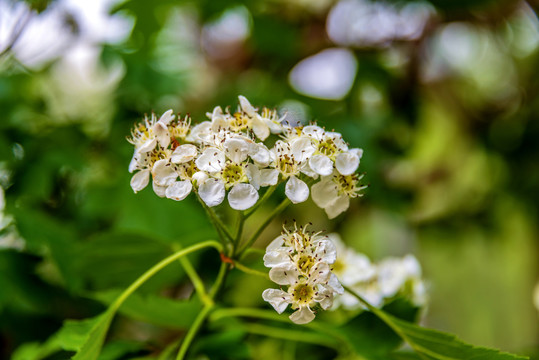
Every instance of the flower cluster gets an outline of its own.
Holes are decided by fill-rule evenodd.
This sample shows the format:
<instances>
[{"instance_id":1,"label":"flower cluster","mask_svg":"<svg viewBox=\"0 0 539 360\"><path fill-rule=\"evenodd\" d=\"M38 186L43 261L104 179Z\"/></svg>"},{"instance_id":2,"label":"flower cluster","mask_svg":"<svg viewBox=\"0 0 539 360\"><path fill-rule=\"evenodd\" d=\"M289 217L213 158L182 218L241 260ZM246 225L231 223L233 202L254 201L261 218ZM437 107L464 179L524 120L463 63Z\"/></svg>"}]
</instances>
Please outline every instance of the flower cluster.
<instances>
[{"instance_id":1,"label":"flower cluster","mask_svg":"<svg viewBox=\"0 0 539 360\"><path fill-rule=\"evenodd\" d=\"M399 295L409 298L414 305L421 306L426 303L426 292L425 285L421 278L421 268L415 257L411 255L407 255L402 258L396 258L392 257L384 259L377 264L373 264L366 255L359 253L345 246L336 233L327 235L335 245L339 255L333 266L333 271L337 276L341 283L350 288L360 295L372 305L378 307L383 306L385 302ZM338 304L347 309L353 310L362 306L354 295L346 293L338 299Z\"/></svg>"},{"instance_id":2,"label":"flower cluster","mask_svg":"<svg viewBox=\"0 0 539 360\"><path fill-rule=\"evenodd\" d=\"M263 299L271 304L278 313L283 313L290 303L296 311L290 315L290 319L297 324L305 324L313 320L315 316L313 309L317 304L323 309L332 308L334 295L343 293L344 291L335 274L331 273L331 266L336 261L337 255L336 248L328 237L306 230L306 227L296 227L293 231L286 230L267 247L264 259L264 265L271 268L269 273L270 279L279 285L288 287L287 291L280 289L266 289L262 295Z\"/></svg>"},{"instance_id":3,"label":"flower cluster","mask_svg":"<svg viewBox=\"0 0 539 360\"><path fill-rule=\"evenodd\" d=\"M128 141L136 147L128 170L134 174L131 180L132 189L137 193L149 184L151 175L153 189L157 195L179 201L183 199L193 191L197 192L207 206L221 205L226 195L231 208L238 210L248 209L258 201L260 188L286 182L285 195L294 203L300 203L308 199L310 192L315 203L326 211L331 219L348 209L350 199L359 196L361 176L356 173L362 154L362 149L350 148L339 133L325 130L317 125L291 127L278 117L276 111L264 108L260 111L251 105L245 97L239 96L239 106L236 112L223 111L221 107L215 107L211 113L207 113L209 120L193 125L190 117L176 118L171 109L158 118L153 114L135 127ZM282 137L270 148L264 143L273 133ZM307 183L313 183L311 190Z\"/></svg>"}]
</instances>

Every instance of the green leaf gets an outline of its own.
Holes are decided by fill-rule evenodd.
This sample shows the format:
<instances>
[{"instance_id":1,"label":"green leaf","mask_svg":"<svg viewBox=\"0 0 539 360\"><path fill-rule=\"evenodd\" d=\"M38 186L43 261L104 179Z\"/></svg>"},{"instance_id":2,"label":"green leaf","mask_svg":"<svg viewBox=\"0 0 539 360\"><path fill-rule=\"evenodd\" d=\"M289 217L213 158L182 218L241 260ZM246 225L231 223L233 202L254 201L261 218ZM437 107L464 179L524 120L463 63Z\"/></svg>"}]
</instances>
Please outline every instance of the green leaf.
<instances>
[{"instance_id":1,"label":"green leaf","mask_svg":"<svg viewBox=\"0 0 539 360\"><path fill-rule=\"evenodd\" d=\"M348 340L348 342L357 354L369 359L382 358L387 358L388 354L398 348L402 343L402 339L385 323L372 312L364 311L339 328L340 333ZM418 309L404 299L398 299L385 306L384 310L400 318L404 318L411 321L415 320Z\"/></svg>"},{"instance_id":2,"label":"green leaf","mask_svg":"<svg viewBox=\"0 0 539 360\"><path fill-rule=\"evenodd\" d=\"M189 327L202 307L200 303L193 300L189 301L179 301L148 294L142 295L134 293L125 301L119 309L119 312L134 319L173 329L184 329ZM93 298L109 306L121 293L118 289L94 294Z\"/></svg>"},{"instance_id":3,"label":"green leaf","mask_svg":"<svg viewBox=\"0 0 539 360\"><path fill-rule=\"evenodd\" d=\"M167 245L149 237L128 233L113 232L96 235L82 245L79 251L77 270L80 278L94 290L101 291L126 287L142 273L160 260L170 254L171 248ZM174 263L159 273L140 290L151 292L160 290L164 285L176 283L183 277L184 273L183 269L179 263Z\"/></svg>"},{"instance_id":4,"label":"green leaf","mask_svg":"<svg viewBox=\"0 0 539 360\"><path fill-rule=\"evenodd\" d=\"M462 341L453 335L430 329L424 328L397 318L378 309L382 319L418 353L425 359L456 360L468 359L479 360L504 360L527 359L529 358L501 352L499 350L473 346Z\"/></svg>"},{"instance_id":5,"label":"green leaf","mask_svg":"<svg viewBox=\"0 0 539 360\"><path fill-rule=\"evenodd\" d=\"M408 343L421 358L431 360L504 360L527 359L529 358L502 352L498 350L475 346L465 343L453 335L430 329L424 328L404 320L398 318L384 311L373 306L352 290L344 286L345 290L356 297L359 300L375 315L387 325L401 338Z\"/></svg>"},{"instance_id":6,"label":"green leaf","mask_svg":"<svg viewBox=\"0 0 539 360\"><path fill-rule=\"evenodd\" d=\"M85 341L72 359L75 360L96 360L98 357L105 339L109 327L115 312L115 308L109 308L106 312L100 315L97 319L97 321L90 331L88 335L84 340Z\"/></svg>"},{"instance_id":7,"label":"green leaf","mask_svg":"<svg viewBox=\"0 0 539 360\"><path fill-rule=\"evenodd\" d=\"M96 317L82 320L66 320L61 328L45 342L43 344L35 343L27 343L18 348L13 355L12 360L37 360L45 358L61 350L72 351L78 351L83 345L91 331L101 319L102 315Z\"/></svg>"}]
</instances>

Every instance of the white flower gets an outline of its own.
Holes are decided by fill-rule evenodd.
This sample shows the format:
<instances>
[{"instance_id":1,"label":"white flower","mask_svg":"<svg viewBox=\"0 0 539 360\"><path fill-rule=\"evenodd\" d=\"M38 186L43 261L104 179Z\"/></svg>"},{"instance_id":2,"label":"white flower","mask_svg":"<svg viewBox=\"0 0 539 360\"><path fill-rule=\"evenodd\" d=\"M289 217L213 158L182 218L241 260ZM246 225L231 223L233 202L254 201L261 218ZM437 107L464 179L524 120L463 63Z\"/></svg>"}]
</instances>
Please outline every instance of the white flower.
<instances>
[{"instance_id":1,"label":"white flower","mask_svg":"<svg viewBox=\"0 0 539 360\"><path fill-rule=\"evenodd\" d=\"M170 141L170 137L167 128L169 122L174 119L173 110L168 110L157 120L156 116L152 112L150 120L146 116L144 121L140 123L132 130L131 137L127 140L135 146L135 151L141 153L145 153L154 149L158 142L164 148L168 147Z\"/></svg>"},{"instance_id":2,"label":"white flower","mask_svg":"<svg viewBox=\"0 0 539 360\"><path fill-rule=\"evenodd\" d=\"M142 190L148 185L150 178L150 174L153 170L154 165L159 161L170 156L170 150L161 148L160 146L156 146L153 150L146 152L140 152L136 150L130 163L129 170L131 173L137 171L132 178L130 184L135 193Z\"/></svg>"},{"instance_id":3,"label":"white flower","mask_svg":"<svg viewBox=\"0 0 539 360\"><path fill-rule=\"evenodd\" d=\"M358 192L366 187L359 185L359 180L363 177L356 174L352 175L342 175L335 171L331 176L323 176L320 181L312 186L312 198L316 205L325 210L330 219L334 218L348 209L350 198L361 196Z\"/></svg>"},{"instance_id":4,"label":"white flower","mask_svg":"<svg viewBox=\"0 0 539 360\"><path fill-rule=\"evenodd\" d=\"M263 107L260 117L269 128L271 133L275 134L282 133L285 128L282 124L285 118L285 116L278 118L276 110L271 110L265 107Z\"/></svg>"},{"instance_id":5,"label":"white flower","mask_svg":"<svg viewBox=\"0 0 539 360\"><path fill-rule=\"evenodd\" d=\"M421 278L421 268L414 256L408 255L402 258L386 258L378 264L372 264L366 256L346 247L336 233L328 236L337 248L338 256L332 270L343 284L349 287L375 307L382 307L387 299L391 299L400 294L411 300L417 307L426 304L426 290L425 285ZM353 310L364 306L353 295L346 293L335 302L337 306L341 305L347 309Z\"/></svg>"},{"instance_id":6,"label":"white flower","mask_svg":"<svg viewBox=\"0 0 539 360\"><path fill-rule=\"evenodd\" d=\"M288 291L273 289L266 289L262 295L263 299L271 304L277 312L282 313L286 308L288 304L292 304L292 309L298 309L289 318L294 322L298 324L305 324L310 322L314 319L315 315L312 309L317 303L324 309L330 308L333 303L333 295L334 291L326 284L329 282L329 269L327 264L321 263L312 267L309 277L298 277L289 276L279 280L281 285L289 285Z\"/></svg>"},{"instance_id":7,"label":"white flower","mask_svg":"<svg viewBox=\"0 0 539 360\"><path fill-rule=\"evenodd\" d=\"M280 285L289 287L287 292L282 290L268 289L263 292L263 299L271 304L277 312L282 313L290 303L293 309L298 309L289 317L294 323L304 324L313 320L315 316L312 307L318 304L325 310L332 306L335 294L342 294L344 290L335 275L331 271L330 265L336 261L336 252L335 247L329 239L319 234L307 231L305 227L296 227L294 231L286 230L268 246L264 258L264 265L271 268L269 275L270 279Z\"/></svg>"},{"instance_id":8,"label":"white flower","mask_svg":"<svg viewBox=\"0 0 539 360\"><path fill-rule=\"evenodd\" d=\"M380 262L378 266L378 280L381 291L384 297L391 298L395 296L400 292L407 293L415 304L420 305L426 303L426 294L425 287L421 279L421 268L416 258L412 255L407 255L402 258L388 258Z\"/></svg>"},{"instance_id":9,"label":"white flower","mask_svg":"<svg viewBox=\"0 0 539 360\"><path fill-rule=\"evenodd\" d=\"M200 190L201 198L205 201L208 206L214 206L220 204L223 199L221 188L224 191L231 189L228 197L229 203L232 208L238 210L244 210L249 208L255 204L259 197L258 192L260 174L258 168L247 162L249 144L241 139L230 139L225 141L223 150L213 147L205 149L203 153L195 160L196 164L199 169L208 173L215 181L211 189L219 189L218 193L211 190L210 194L214 194L218 197L215 198L206 194L205 190L210 188L208 184Z\"/></svg>"},{"instance_id":10,"label":"white flower","mask_svg":"<svg viewBox=\"0 0 539 360\"><path fill-rule=\"evenodd\" d=\"M304 202L309 197L309 189L307 184L302 180L297 177L306 169L307 162L314 150L309 140L305 138L292 139L291 142L277 141L272 151L274 159L274 166L281 174L283 178L288 179L285 189L286 195L294 204Z\"/></svg>"}]
</instances>

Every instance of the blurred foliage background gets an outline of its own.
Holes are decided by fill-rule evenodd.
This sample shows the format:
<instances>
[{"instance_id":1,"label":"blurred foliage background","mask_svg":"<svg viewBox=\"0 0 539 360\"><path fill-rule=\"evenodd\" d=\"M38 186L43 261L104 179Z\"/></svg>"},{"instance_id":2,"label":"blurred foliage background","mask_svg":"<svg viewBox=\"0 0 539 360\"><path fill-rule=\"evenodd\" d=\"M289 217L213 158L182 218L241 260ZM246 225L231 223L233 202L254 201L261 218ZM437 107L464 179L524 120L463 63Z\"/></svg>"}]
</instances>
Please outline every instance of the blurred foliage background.
<instances>
[{"instance_id":1,"label":"blurred foliage background","mask_svg":"<svg viewBox=\"0 0 539 360\"><path fill-rule=\"evenodd\" d=\"M284 217L314 224L314 228L340 232L346 242L376 260L389 255L416 254L429 284L430 304L421 323L454 333L471 343L531 354L539 345L538 309L533 306L532 294L539 277L538 207L539 203L539 25L533 1L458 0L400 1L339 0L197 1L85 1L69 0L20 2L0 0L0 211L0 358L8 358L20 345L44 341L67 319L80 319L100 313L109 298L169 252L171 244L187 245L216 236L193 197L179 203L156 197L150 188L133 195L127 168L133 148L125 139L132 125L152 110L158 114L170 108L201 121L215 105L236 107L237 95L243 94L256 106L275 107L291 121L313 121L341 132L353 147L363 147L362 170L370 186L362 199L353 201L349 211L332 222L310 201L287 209ZM110 335L122 351L111 360L130 353L148 356L170 343L198 309L179 306L179 320L159 313L164 325L177 320L173 330L119 316ZM158 310L166 298L184 298L192 291L179 265L169 268L142 288ZM260 293L268 284L235 273L223 300L246 306L263 304ZM254 337L255 348L235 347L236 357L279 358L282 345L275 340ZM216 332L202 339L196 346L221 349L240 340L242 334ZM212 252L191 258L205 277L212 278L219 267ZM280 232L278 221L264 232L260 248ZM143 349L132 340L145 342Z\"/></svg>"}]
</instances>

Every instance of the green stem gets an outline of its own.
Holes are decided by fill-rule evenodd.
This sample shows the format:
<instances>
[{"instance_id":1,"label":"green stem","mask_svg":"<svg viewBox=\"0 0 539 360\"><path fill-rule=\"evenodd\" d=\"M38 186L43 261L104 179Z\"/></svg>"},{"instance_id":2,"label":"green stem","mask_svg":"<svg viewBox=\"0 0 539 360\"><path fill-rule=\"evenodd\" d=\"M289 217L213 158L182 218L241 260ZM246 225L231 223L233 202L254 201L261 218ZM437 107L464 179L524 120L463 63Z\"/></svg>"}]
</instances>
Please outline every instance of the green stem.
<instances>
[{"instance_id":1,"label":"green stem","mask_svg":"<svg viewBox=\"0 0 539 360\"><path fill-rule=\"evenodd\" d=\"M250 268L242 264L237 261L235 261L234 264L235 267L239 270L245 273L262 277L268 280L269 280L269 276L267 272L263 272L253 269Z\"/></svg>"},{"instance_id":2,"label":"green stem","mask_svg":"<svg viewBox=\"0 0 539 360\"><path fill-rule=\"evenodd\" d=\"M183 360L194 338L200 329L202 325L212 310L215 306L213 302L214 297L217 295L224 283L227 274L229 269L229 264L222 262L217 278L210 291L209 296L212 300L212 304L206 305L204 307L198 315L188 331L182 343L177 356L176 360Z\"/></svg>"},{"instance_id":3,"label":"green stem","mask_svg":"<svg viewBox=\"0 0 539 360\"><path fill-rule=\"evenodd\" d=\"M278 185L272 185L274 186L269 187L264 194L260 200L251 208L245 213L245 220L249 217L271 196L276 189Z\"/></svg>"},{"instance_id":4,"label":"green stem","mask_svg":"<svg viewBox=\"0 0 539 360\"><path fill-rule=\"evenodd\" d=\"M133 283L113 302L107 311L115 312L130 295L149 279L158 272L171 263L192 252L208 247L215 247L220 253L223 249L221 244L213 240L208 240L179 251L164 259L148 270Z\"/></svg>"},{"instance_id":5,"label":"green stem","mask_svg":"<svg viewBox=\"0 0 539 360\"><path fill-rule=\"evenodd\" d=\"M181 257L179 260L181 264L191 281L196 291L199 295L203 303L207 305L213 305L213 300L209 297L207 293L203 282L191 263L188 257ZM176 243L173 247L175 251L180 251L181 247Z\"/></svg>"},{"instance_id":6,"label":"green stem","mask_svg":"<svg viewBox=\"0 0 539 360\"><path fill-rule=\"evenodd\" d=\"M225 308L217 309L210 315L210 321L216 321L228 317L247 317L280 322L290 324L290 320L275 312L254 308L237 308ZM332 330L329 326L312 322L308 324L302 325L302 327L306 327L318 332L326 334L339 341L341 345L341 350L345 349L348 352L352 351L347 339L337 332Z\"/></svg>"},{"instance_id":7,"label":"green stem","mask_svg":"<svg viewBox=\"0 0 539 360\"><path fill-rule=\"evenodd\" d=\"M303 330L302 331L287 329L280 327L275 327L253 323L245 325L247 331L254 334L272 337L287 340L309 343L329 347L339 351L341 350L340 346L329 338L323 335Z\"/></svg>"},{"instance_id":8,"label":"green stem","mask_svg":"<svg viewBox=\"0 0 539 360\"><path fill-rule=\"evenodd\" d=\"M245 258L247 256L251 254L255 254L259 255L264 256L266 251L262 249L256 248L249 248L245 250L238 259L241 260Z\"/></svg>"},{"instance_id":9,"label":"green stem","mask_svg":"<svg viewBox=\"0 0 539 360\"><path fill-rule=\"evenodd\" d=\"M228 263L222 262L216 280L211 289L209 295L212 299L215 298L215 297L220 290L223 284L230 267Z\"/></svg>"},{"instance_id":10,"label":"green stem","mask_svg":"<svg viewBox=\"0 0 539 360\"><path fill-rule=\"evenodd\" d=\"M234 239L234 247L236 247L239 243L241 241L241 237L243 232L243 229L246 217L245 216L243 212L244 211L239 211L238 214L238 222Z\"/></svg>"},{"instance_id":11,"label":"green stem","mask_svg":"<svg viewBox=\"0 0 539 360\"><path fill-rule=\"evenodd\" d=\"M228 229L219 218L215 213L211 207L207 206L203 200L199 196L198 192L195 192L197 198L206 212L212 223L218 232L223 242L234 242L234 239L228 230Z\"/></svg>"},{"instance_id":12,"label":"green stem","mask_svg":"<svg viewBox=\"0 0 539 360\"><path fill-rule=\"evenodd\" d=\"M213 309L214 305L206 305L197 316L188 331L182 343L177 356L175 360L183 360L189 348L189 347L197 333L200 329L204 321L212 309Z\"/></svg>"},{"instance_id":13,"label":"green stem","mask_svg":"<svg viewBox=\"0 0 539 360\"><path fill-rule=\"evenodd\" d=\"M286 197L272 212L270 215L262 224L258 229L251 237L241 248L238 252L240 256L246 249L250 248L252 244L256 241L262 232L276 216L280 214L290 203L290 200Z\"/></svg>"}]
</instances>

